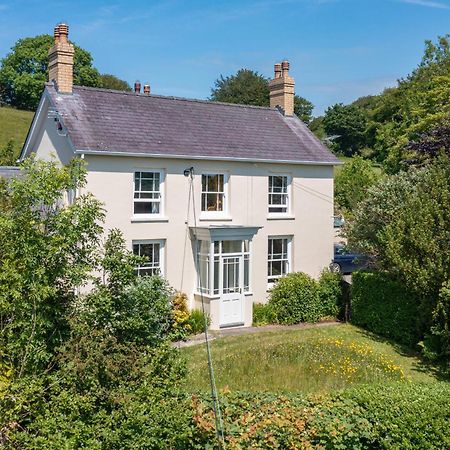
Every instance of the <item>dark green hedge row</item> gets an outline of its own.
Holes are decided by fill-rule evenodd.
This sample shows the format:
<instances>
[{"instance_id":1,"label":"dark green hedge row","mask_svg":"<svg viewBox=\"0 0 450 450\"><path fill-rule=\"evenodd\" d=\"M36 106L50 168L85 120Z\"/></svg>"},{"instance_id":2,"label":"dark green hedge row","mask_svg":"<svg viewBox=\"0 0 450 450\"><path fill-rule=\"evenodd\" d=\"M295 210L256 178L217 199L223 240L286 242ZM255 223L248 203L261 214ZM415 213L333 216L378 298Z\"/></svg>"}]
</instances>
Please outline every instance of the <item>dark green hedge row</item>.
<instances>
[{"instance_id":1,"label":"dark green hedge row","mask_svg":"<svg viewBox=\"0 0 450 450\"><path fill-rule=\"evenodd\" d=\"M301 449L305 448L336 449L439 449L450 448L450 387L449 383L415 384L405 382L384 386L375 385L356 388L331 395L303 397L299 396L277 396L273 394L233 393L222 396L222 410L225 432L226 448L241 449ZM196 442L192 444L193 448L215 448L214 421L209 402L202 398L194 398L196 429L193 434Z\"/></svg>"},{"instance_id":2,"label":"dark green hedge row","mask_svg":"<svg viewBox=\"0 0 450 450\"><path fill-rule=\"evenodd\" d=\"M367 272L355 272L352 277L351 300L351 322L368 330L406 345L411 346L417 343L421 337L418 328L418 309L419 301L414 295L406 290L403 285L393 280L383 273Z\"/></svg>"}]
</instances>

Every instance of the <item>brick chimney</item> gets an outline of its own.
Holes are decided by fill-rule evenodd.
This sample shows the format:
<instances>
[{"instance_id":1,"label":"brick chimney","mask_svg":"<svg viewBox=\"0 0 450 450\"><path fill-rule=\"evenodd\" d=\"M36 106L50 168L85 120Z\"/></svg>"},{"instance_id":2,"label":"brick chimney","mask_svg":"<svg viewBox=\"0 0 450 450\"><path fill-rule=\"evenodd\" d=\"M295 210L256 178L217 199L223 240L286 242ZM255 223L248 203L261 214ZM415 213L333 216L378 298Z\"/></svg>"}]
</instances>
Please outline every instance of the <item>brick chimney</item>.
<instances>
[{"instance_id":1,"label":"brick chimney","mask_svg":"<svg viewBox=\"0 0 450 450\"><path fill-rule=\"evenodd\" d=\"M74 48L68 40L68 34L69 28L67 24L61 23L54 28L54 44L48 52L49 62L49 82L55 81L57 90L62 93L72 93L73 81Z\"/></svg>"},{"instance_id":2,"label":"brick chimney","mask_svg":"<svg viewBox=\"0 0 450 450\"><path fill-rule=\"evenodd\" d=\"M274 78L269 82L270 98L270 107L275 107L279 106L283 109L285 116L292 116L294 113L294 90L295 82L293 78L289 76L289 61L282 61L284 62L275 64L274 69Z\"/></svg>"}]
</instances>

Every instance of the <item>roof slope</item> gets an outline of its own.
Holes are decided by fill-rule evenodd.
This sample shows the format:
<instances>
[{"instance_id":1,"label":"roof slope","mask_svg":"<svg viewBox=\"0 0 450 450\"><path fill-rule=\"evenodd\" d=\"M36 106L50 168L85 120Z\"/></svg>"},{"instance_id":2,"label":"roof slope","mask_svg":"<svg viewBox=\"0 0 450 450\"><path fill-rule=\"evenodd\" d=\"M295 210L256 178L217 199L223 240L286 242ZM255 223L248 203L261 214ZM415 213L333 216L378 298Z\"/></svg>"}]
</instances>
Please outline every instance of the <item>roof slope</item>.
<instances>
[{"instance_id":1,"label":"roof slope","mask_svg":"<svg viewBox=\"0 0 450 450\"><path fill-rule=\"evenodd\" d=\"M101 89L74 86L72 95L59 94L52 84L47 84L46 89L54 106L62 117L76 150L111 153L112 152L169 156L256 160L317 163L322 164L339 164L338 160L309 130L297 117L286 117L276 109L264 107L256 107L187 99L130 93Z\"/></svg>"}]
</instances>

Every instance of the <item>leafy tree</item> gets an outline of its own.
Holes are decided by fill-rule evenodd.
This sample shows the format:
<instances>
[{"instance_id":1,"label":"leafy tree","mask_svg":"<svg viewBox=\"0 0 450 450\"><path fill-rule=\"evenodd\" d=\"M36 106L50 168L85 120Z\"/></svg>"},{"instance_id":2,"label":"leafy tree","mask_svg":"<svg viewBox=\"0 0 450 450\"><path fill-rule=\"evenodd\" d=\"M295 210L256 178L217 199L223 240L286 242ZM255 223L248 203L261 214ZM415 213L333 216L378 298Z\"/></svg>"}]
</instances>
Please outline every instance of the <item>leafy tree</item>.
<instances>
[{"instance_id":1,"label":"leafy tree","mask_svg":"<svg viewBox=\"0 0 450 450\"><path fill-rule=\"evenodd\" d=\"M410 164L422 164L437 158L442 153L446 153L450 158L450 120L446 120L443 124L421 134L417 140L409 142L406 148L409 151L413 153L412 158L406 162Z\"/></svg>"},{"instance_id":2,"label":"leafy tree","mask_svg":"<svg viewBox=\"0 0 450 450\"><path fill-rule=\"evenodd\" d=\"M1 62L0 75L0 97L2 102L18 108L32 110L36 109L45 83L48 79L48 51L53 44L53 38L49 35L40 35L35 37L26 38L18 40L9 53ZM85 50L75 45L74 64L74 84L85 86L98 86L100 82L99 73L92 65L92 56Z\"/></svg>"},{"instance_id":3,"label":"leafy tree","mask_svg":"<svg viewBox=\"0 0 450 450\"><path fill-rule=\"evenodd\" d=\"M304 98L296 95L294 98L294 112L297 117L308 125L312 121L312 113L314 106L311 102Z\"/></svg>"},{"instance_id":4,"label":"leafy tree","mask_svg":"<svg viewBox=\"0 0 450 450\"><path fill-rule=\"evenodd\" d=\"M354 105L350 105L336 104L326 110L323 121L324 128L328 136L334 136L333 142L333 146L337 152L347 156L351 156L358 153L364 145L365 141L365 132L367 125L367 118L362 109Z\"/></svg>"},{"instance_id":5,"label":"leafy tree","mask_svg":"<svg viewBox=\"0 0 450 450\"><path fill-rule=\"evenodd\" d=\"M9 186L0 192L1 202L4 206L0 212L0 347L17 377L42 371L50 363L56 347L61 344L67 329L66 313L68 304L73 298L75 289L87 281L98 242L100 229L97 223L104 216L100 204L89 195L80 195L72 205L64 206L62 202L62 192L76 189L85 184L85 170L78 159L65 168L58 168L55 163L29 160L24 163L21 176L10 181Z\"/></svg>"},{"instance_id":6,"label":"leafy tree","mask_svg":"<svg viewBox=\"0 0 450 450\"><path fill-rule=\"evenodd\" d=\"M335 178L335 199L338 207L348 212L353 211L359 203L366 197L368 189L375 184L378 178L373 169L371 162L359 156L355 156L350 161L346 162Z\"/></svg>"},{"instance_id":7,"label":"leafy tree","mask_svg":"<svg viewBox=\"0 0 450 450\"><path fill-rule=\"evenodd\" d=\"M107 89L117 90L122 91L132 91L131 87L126 81L122 80L115 76L110 74L101 74L99 77L99 87Z\"/></svg>"},{"instance_id":8,"label":"leafy tree","mask_svg":"<svg viewBox=\"0 0 450 450\"><path fill-rule=\"evenodd\" d=\"M15 149L14 142L11 138L3 148L0 148L0 166L13 166L16 164Z\"/></svg>"},{"instance_id":9,"label":"leafy tree","mask_svg":"<svg viewBox=\"0 0 450 450\"><path fill-rule=\"evenodd\" d=\"M450 278L450 248L448 244L450 233L450 161L447 156L443 156L423 168L414 168L390 177L375 185L369 191L366 198L356 208L354 222L349 225L347 232L351 245L365 254L371 255L379 270L385 271L417 295L420 300L420 323L422 335L429 333L434 320L441 321L442 315L437 310L437 304L442 287Z\"/></svg>"},{"instance_id":10,"label":"leafy tree","mask_svg":"<svg viewBox=\"0 0 450 450\"><path fill-rule=\"evenodd\" d=\"M268 79L257 72L247 69L240 69L236 74L224 78L222 75L215 81L214 86L211 90L211 95L210 100L224 102L260 106L270 106L269 94ZM306 123L310 122L312 117L311 115L314 107L312 103L302 97L294 96L294 113L302 120Z\"/></svg>"},{"instance_id":11,"label":"leafy tree","mask_svg":"<svg viewBox=\"0 0 450 450\"><path fill-rule=\"evenodd\" d=\"M269 106L269 96L268 79L257 72L247 69L240 69L236 74L224 78L222 75L215 81L214 86L211 90L211 95L210 100L215 101L261 106Z\"/></svg>"},{"instance_id":12,"label":"leafy tree","mask_svg":"<svg viewBox=\"0 0 450 450\"><path fill-rule=\"evenodd\" d=\"M322 115L311 120L309 124L308 125L309 129L316 135L316 137L322 140L325 140L327 136L326 137L326 132L324 128L323 121L324 117Z\"/></svg>"}]
</instances>

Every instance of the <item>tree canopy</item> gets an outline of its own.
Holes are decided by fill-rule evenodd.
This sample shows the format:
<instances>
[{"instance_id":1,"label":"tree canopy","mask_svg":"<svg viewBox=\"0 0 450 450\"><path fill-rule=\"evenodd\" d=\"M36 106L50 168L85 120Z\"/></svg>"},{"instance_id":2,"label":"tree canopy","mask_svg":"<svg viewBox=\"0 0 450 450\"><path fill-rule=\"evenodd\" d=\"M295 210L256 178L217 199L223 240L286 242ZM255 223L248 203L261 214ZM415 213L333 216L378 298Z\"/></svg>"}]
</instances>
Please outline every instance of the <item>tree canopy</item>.
<instances>
[{"instance_id":1,"label":"tree canopy","mask_svg":"<svg viewBox=\"0 0 450 450\"><path fill-rule=\"evenodd\" d=\"M48 79L48 51L53 44L53 38L49 35L40 35L35 37L26 38L18 40L9 53L1 62L0 73L0 97L2 102L21 109L34 110L37 106L45 83ZM93 67L91 53L75 45L74 64L74 84L85 86L99 86L99 72Z\"/></svg>"},{"instance_id":2,"label":"tree canopy","mask_svg":"<svg viewBox=\"0 0 450 450\"><path fill-rule=\"evenodd\" d=\"M101 74L99 77L99 86L103 88L108 89L123 91L131 91L132 89L130 85L126 81L122 80L115 76L110 74Z\"/></svg>"},{"instance_id":3,"label":"tree canopy","mask_svg":"<svg viewBox=\"0 0 450 450\"><path fill-rule=\"evenodd\" d=\"M447 156L442 155L423 167L412 167L408 170L389 177L371 187L354 212L355 219L347 226L347 235L352 246L361 252L372 257L372 262L378 270L386 272L417 295L420 302L420 330L422 334L446 336L437 346L438 353L446 352L447 357L450 357L450 307L448 285L450 278L450 161ZM439 303L442 298L444 303Z\"/></svg>"},{"instance_id":4,"label":"tree canopy","mask_svg":"<svg viewBox=\"0 0 450 450\"><path fill-rule=\"evenodd\" d=\"M37 106L45 83L48 79L48 51L53 44L53 38L49 35L42 35L18 40L6 57L1 60L0 69L0 102L21 109L35 110ZM132 90L127 82L109 74L101 74L93 65L93 58L89 52L74 44L75 51L74 58L74 85L89 86L126 91Z\"/></svg>"},{"instance_id":5,"label":"tree canopy","mask_svg":"<svg viewBox=\"0 0 450 450\"><path fill-rule=\"evenodd\" d=\"M337 136L332 142L335 150L345 155L359 153L383 163L390 173L395 173L405 167L404 162L417 159L417 148L409 143L420 141L427 133L431 136L442 132L450 117L450 35L438 38L436 43L426 40L424 53L421 62L406 78L399 80L396 87L388 88L378 95L362 97L349 105L338 104L328 108L323 118L323 126L327 134ZM322 132L317 122L314 127L318 133ZM448 148L448 143L441 139L441 143Z\"/></svg>"},{"instance_id":6,"label":"tree canopy","mask_svg":"<svg viewBox=\"0 0 450 450\"><path fill-rule=\"evenodd\" d=\"M245 69L240 69L236 74L226 77L221 76L214 82L214 86L211 90L211 95L210 100L224 102L260 106L270 106L269 95L268 79L256 71ZM307 124L312 120L312 111L314 107L312 103L303 97L294 96L294 113Z\"/></svg>"}]
</instances>

